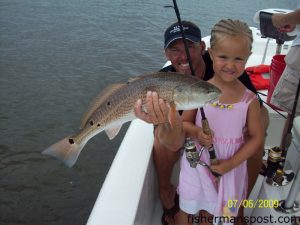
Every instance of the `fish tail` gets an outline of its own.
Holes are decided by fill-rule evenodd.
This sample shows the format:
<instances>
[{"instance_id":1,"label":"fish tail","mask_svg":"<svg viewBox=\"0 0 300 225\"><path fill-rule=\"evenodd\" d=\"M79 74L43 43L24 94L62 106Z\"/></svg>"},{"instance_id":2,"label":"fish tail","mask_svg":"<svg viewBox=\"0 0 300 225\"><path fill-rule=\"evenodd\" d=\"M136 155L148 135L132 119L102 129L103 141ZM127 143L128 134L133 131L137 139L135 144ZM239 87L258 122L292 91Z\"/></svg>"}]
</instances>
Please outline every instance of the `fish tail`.
<instances>
[{"instance_id":1,"label":"fish tail","mask_svg":"<svg viewBox=\"0 0 300 225\"><path fill-rule=\"evenodd\" d=\"M72 167L75 163L77 160L79 155L85 144L77 144L71 137L67 137L52 145L43 151L42 154L49 155L63 161L68 167Z\"/></svg>"}]
</instances>

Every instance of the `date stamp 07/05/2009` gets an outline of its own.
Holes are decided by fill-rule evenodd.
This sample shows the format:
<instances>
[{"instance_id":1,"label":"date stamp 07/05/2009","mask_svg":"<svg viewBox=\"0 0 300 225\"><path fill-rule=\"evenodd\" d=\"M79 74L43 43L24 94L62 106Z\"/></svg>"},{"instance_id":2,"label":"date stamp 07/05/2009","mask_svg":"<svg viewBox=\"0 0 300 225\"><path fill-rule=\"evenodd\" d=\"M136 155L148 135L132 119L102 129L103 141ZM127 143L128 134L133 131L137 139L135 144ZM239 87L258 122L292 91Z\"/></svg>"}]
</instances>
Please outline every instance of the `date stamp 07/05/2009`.
<instances>
[{"instance_id":1,"label":"date stamp 07/05/2009","mask_svg":"<svg viewBox=\"0 0 300 225\"><path fill-rule=\"evenodd\" d=\"M237 200L231 200L231 199L227 201L227 207L230 208L237 208L241 207L248 208L278 208L280 205L279 200L271 199L255 199L257 200L246 199L241 201Z\"/></svg>"}]
</instances>

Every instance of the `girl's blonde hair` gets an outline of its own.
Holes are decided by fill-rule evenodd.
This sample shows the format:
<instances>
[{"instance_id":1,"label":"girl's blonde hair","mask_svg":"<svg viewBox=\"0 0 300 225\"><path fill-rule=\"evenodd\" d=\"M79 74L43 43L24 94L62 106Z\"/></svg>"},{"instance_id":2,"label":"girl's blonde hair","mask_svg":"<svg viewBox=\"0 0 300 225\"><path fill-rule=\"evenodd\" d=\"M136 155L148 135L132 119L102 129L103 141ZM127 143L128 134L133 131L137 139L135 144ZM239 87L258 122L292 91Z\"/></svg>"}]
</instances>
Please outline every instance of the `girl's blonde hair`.
<instances>
[{"instance_id":1,"label":"girl's blonde hair","mask_svg":"<svg viewBox=\"0 0 300 225\"><path fill-rule=\"evenodd\" d=\"M250 50L252 49L252 45L253 39L252 32L248 25L246 23L239 20L226 19L222 19L212 28L210 41L211 49L215 45L219 38L223 37L224 35L227 36L244 36L248 38L249 40L249 44Z\"/></svg>"}]
</instances>

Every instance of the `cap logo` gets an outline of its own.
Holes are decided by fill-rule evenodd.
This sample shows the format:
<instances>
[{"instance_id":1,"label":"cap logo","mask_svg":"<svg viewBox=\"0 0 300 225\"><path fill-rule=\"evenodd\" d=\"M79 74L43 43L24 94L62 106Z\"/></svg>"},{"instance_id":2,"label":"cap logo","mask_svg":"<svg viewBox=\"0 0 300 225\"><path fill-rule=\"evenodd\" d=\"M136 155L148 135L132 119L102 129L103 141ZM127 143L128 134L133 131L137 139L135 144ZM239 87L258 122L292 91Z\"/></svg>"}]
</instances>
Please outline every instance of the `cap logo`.
<instances>
[{"instance_id":1,"label":"cap logo","mask_svg":"<svg viewBox=\"0 0 300 225\"><path fill-rule=\"evenodd\" d=\"M174 29L170 30L169 34L170 33L175 33L180 32L180 26L178 25L174 27L172 28ZM183 30L187 30L190 28L188 27L183 27Z\"/></svg>"}]
</instances>

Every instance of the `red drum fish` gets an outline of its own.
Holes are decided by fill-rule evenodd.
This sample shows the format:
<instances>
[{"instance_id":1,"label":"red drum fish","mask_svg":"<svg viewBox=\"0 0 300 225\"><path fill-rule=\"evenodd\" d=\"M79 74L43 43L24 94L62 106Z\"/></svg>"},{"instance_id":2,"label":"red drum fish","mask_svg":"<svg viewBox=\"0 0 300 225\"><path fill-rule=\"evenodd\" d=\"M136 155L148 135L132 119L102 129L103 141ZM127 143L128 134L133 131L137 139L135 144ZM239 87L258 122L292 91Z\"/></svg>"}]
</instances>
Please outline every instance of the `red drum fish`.
<instances>
[{"instance_id":1,"label":"red drum fish","mask_svg":"<svg viewBox=\"0 0 300 225\"><path fill-rule=\"evenodd\" d=\"M134 108L135 102L141 98L144 105L147 91L157 92L160 98L176 107L176 110L188 110L195 109L202 106L206 103L214 100L219 97L221 92L217 87L194 76L176 73L159 72L136 77L125 83L119 83L110 85L103 90L92 102L86 112L83 116L80 129L77 133L71 135L52 145L42 152L45 154L50 155L62 160L67 166L72 167L75 163L81 151L87 142L98 133L105 131L109 138L113 139L118 133L123 124L136 118L134 112Z\"/></svg>"}]
</instances>

